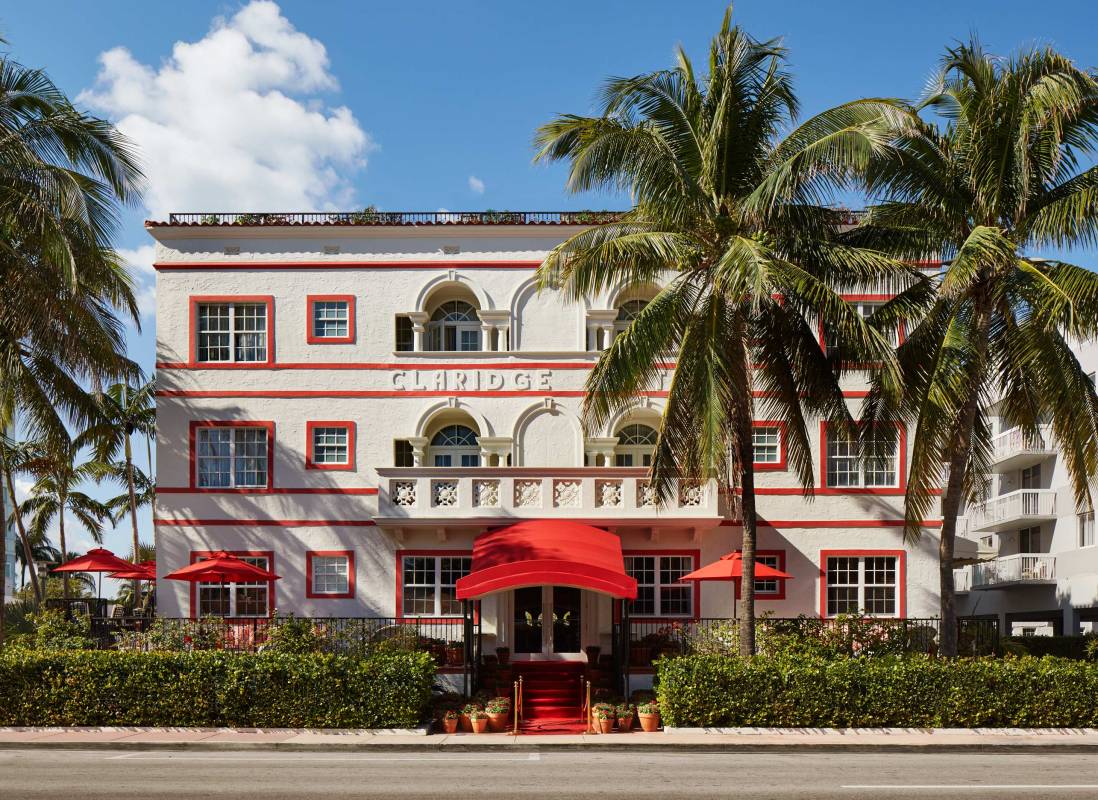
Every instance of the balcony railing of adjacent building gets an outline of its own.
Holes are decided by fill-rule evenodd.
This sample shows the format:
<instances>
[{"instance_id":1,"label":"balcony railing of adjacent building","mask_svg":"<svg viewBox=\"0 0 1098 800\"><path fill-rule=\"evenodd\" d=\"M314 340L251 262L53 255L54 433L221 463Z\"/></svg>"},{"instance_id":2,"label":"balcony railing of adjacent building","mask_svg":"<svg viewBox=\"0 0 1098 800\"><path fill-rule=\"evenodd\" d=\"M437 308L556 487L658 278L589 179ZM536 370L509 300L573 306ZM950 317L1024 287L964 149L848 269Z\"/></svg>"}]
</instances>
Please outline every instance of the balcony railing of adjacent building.
<instances>
[{"instance_id":1,"label":"balcony railing of adjacent building","mask_svg":"<svg viewBox=\"0 0 1098 800\"><path fill-rule=\"evenodd\" d=\"M1052 430L1050 425L1040 425L1037 434L1026 433L1019 427L1012 428L994 437L992 443L994 468L1000 472L1029 466L1055 454L1052 438Z\"/></svg>"},{"instance_id":2,"label":"balcony railing of adjacent building","mask_svg":"<svg viewBox=\"0 0 1098 800\"><path fill-rule=\"evenodd\" d=\"M683 520L716 519L720 517L722 500L715 481L699 484L674 483L670 499L661 505L644 469L586 468L414 468L379 468L379 521L392 523L465 518L539 518L629 520Z\"/></svg>"},{"instance_id":3,"label":"balcony railing of adjacent building","mask_svg":"<svg viewBox=\"0 0 1098 800\"><path fill-rule=\"evenodd\" d=\"M1052 490L1022 489L1003 494L973 506L969 514L970 522L969 531L999 531L1030 522L1042 521L1054 519L1056 515L1056 492Z\"/></svg>"},{"instance_id":4,"label":"balcony railing of adjacent building","mask_svg":"<svg viewBox=\"0 0 1098 800\"><path fill-rule=\"evenodd\" d=\"M1017 585L1028 585L1056 583L1056 556L1042 553L1022 553L1000 557L989 561L977 563L964 568L971 589L1000 588Z\"/></svg>"},{"instance_id":5,"label":"balcony railing of adjacent building","mask_svg":"<svg viewBox=\"0 0 1098 800\"><path fill-rule=\"evenodd\" d=\"M954 587L955 593L968 593L972 588L972 575L971 564L963 567L953 569Z\"/></svg>"}]
</instances>

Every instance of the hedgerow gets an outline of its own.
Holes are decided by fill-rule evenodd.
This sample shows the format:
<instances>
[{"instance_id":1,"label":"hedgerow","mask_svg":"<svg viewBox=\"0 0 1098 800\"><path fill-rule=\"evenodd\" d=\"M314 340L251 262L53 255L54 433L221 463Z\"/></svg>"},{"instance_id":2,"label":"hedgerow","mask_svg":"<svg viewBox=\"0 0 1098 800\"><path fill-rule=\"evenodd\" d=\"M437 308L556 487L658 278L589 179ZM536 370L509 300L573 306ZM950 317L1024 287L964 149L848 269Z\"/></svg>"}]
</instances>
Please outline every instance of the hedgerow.
<instances>
[{"instance_id":1,"label":"hedgerow","mask_svg":"<svg viewBox=\"0 0 1098 800\"><path fill-rule=\"evenodd\" d=\"M1098 725L1098 664L1054 658L964 659L937 659L923 656L831 659L777 658L757 657L750 659L703 655L664 658L657 665L657 692L665 724L673 726L852 727L1091 727Z\"/></svg>"},{"instance_id":2,"label":"hedgerow","mask_svg":"<svg viewBox=\"0 0 1098 800\"><path fill-rule=\"evenodd\" d=\"M429 654L421 652L382 652L365 659L326 654L302 655L276 653L240 654L215 651L173 652L45 651L10 648L0 650L0 726L112 725L147 726L363 728L402 727L418 724L429 700L436 667Z\"/></svg>"}]
</instances>

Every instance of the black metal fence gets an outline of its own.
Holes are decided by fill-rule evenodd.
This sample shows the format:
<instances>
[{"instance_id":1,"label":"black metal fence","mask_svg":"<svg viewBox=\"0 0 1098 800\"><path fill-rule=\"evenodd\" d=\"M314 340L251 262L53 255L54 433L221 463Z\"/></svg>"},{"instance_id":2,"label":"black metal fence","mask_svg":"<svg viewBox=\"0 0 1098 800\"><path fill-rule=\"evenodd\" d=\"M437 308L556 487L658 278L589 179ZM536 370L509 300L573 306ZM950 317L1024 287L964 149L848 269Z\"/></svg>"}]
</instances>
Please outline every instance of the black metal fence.
<instances>
[{"instance_id":1,"label":"black metal fence","mask_svg":"<svg viewBox=\"0 0 1098 800\"><path fill-rule=\"evenodd\" d=\"M437 225L592 225L610 223L620 218L621 211L567 211L545 212L511 211L441 212L405 212L365 209L360 211L332 212L247 213L243 212L170 213L168 225L243 226L337 226L360 225L393 226Z\"/></svg>"},{"instance_id":2,"label":"black metal fence","mask_svg":"<svg viewBox=\"0 0 1098 800\"><path fill-rule=\"evenodd\" d=\"M792 647L805 651L850 656L922 653L933 654L937 652L941 638L941 620L937 618L886 619L845 616L825 619L809 617L787 618L761 617L756 622L756 652L765 653ZM738 621L734 619L703 618L698 620L674 621L635 620L630 622L629 666L646 667L662 655L689 652L736 653L739 640ZM998 618L971 617L958 619L958 653L964 656L995 655L1000 649L1000 632Z\"/></svg>"}]
</instances>

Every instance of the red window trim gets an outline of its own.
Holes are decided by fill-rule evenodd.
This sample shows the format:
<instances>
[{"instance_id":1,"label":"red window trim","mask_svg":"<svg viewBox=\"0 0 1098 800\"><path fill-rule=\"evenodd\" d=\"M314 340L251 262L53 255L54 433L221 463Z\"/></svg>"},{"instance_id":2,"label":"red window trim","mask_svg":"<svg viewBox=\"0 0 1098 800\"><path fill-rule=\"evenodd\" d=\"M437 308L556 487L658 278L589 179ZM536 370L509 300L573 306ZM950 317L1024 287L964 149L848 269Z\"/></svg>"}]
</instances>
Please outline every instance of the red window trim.
<instances>
[{"instance_id":1,"label":"red window trim","mask_svg":"<svg viewBox=\"0 0 1098 800\"><path fill-rule=\"evenodd\" d=\"M241 369L269 367L275 363L275 328L274 297L270 295L201 295L189 297L189 314L190 322L188 367L194 369L216 368L221 369ZM261 362L243 362L239 364L230 362L199 362L197 358L197 340L198 330L197 309L200 304L235 303L264 303L267 308L267 359Z\"/></svg>"},{"instance_id":2,"label":"red window trim","mask_svg":"<svg viewBox=\"0 0 1098 800\"><path fill-rule=\"evenodd\" d=\"M819 567L820 573L820 601L819 614L821 618L829 618L827 612L827 562L830 557L868 557L881 556L897 558L898 583L898 614L896 618L902 619L906 617L906 551L901 549L837 549L835 550L821 550L819 555L820 561Z\"/></svg>"},{"instance_id":3,"label":"red window trim","mask_svg":"<svg viewBox=\"0 0 1098 800\"><path fill-rule=\"evenodd\" d=\"M898 435L898 484L894 487L830 487L827 483L827 445L828 425L827 421L820 421L820 484L821 488L815 494L844 494L857 495L902 496L906 493L907 443L907 434L906 427L901 423L897 423Z\"/></svg>"},{"instance_id":4,"label":"red window trim","mask_svg":"<svg viewBox=\"0 0 1098 800\"><path fill-rule=\"evenodd\" d=\"M307 344L354 344L356 336L356 326L355 295L307 295L307 327L306 336ZM344 337L324 337L315 335L314 318L314 307L316 302L346 302L348 307L348 335Z\"/></svg>"},{"instance_id":5,"label":"red window trim","mask_svg":"<svg viewBox=\"0 0 1098 800\"><path fill-rule=\"evenodd\" d=\"M410 619L425 622L449 622L462 617L458 616L425 617L419 616L405 616L403 609L403 557L472 557L472 549L411 549L395 551L395 612L394 617L398 620Z\"/></svg>"},{"instance_id":6,"label":"red window trim","mask_svg":"<svg viewBox=\"0 0 1098 800\"><path fill-rule=\"evenodd\" d=\"M775 463L766 463L754 462L753 467L754 471L783 471L787 470L787 426L786 422L779 420L753 420L753 427L758 428L778 428L780 448L779 462Z\"/></svg>"},{"instance_id":7,"label":"red window trim","mask_svg":"<svg viewBox=\"0 0 1098 800\"><path fill-rule=\"evenodd\" d=\"M684 620L695 621L701 619L700 609L701 591L701 582L693 581L692 603L693 613L689 615L677 616L632 616L631 621L650 623L671 623ZM700 549L631 549L622 551L622 556L692 556L695 570L700 567Z\"/></svg>"},{"instance_id":8,"label":"red window trim","mask_svg":"<svg viewBox=\"0 0 1098 800\"><path fill-rule=\"evenodd\" d=\"M215 420L191 420L189 426L189 489L196 493L240 494L274 494L274 467L275 421ZM212 427L243 427L266 428L268 437L267 472L268 486L260 488L225 488L197 487L197 429Z\"/></svg>"},{"instance_id":9,"label":"red window trim","mask_svg":"<svg viewBox=\"0 0 1098 800\"><path fill-rule=\"evenodd\" d=\"M786 600L786 588L787 580L777 580L778 591L771 593L762 593L756 590L755 595L756 600ZM756 549L756 556L776 556L778 564L777 569L786 571L786 549ZM735 580L735 596L738 601L741 597L741 580ZM742 550L736 551L742 554Z\"/></svg>"},{"instance_id":10,"label":"red window trim","mask_svg":"<svg viewBox=\"0 0 1098 800\"><path fill-rule=\"evenodd\" d=\"M356 426L354 421L321 421L306 421L306 446L305 469L310 470L339 471L356 471ZM314 461L314 445L313 430L321 427L342 427L347 429L348 437L348 462L344 464L332 464L328 463L318 464Z\"/></svg>"},{"instance_id":11,"label":"red window trim","mask_svg":"<svg viewBox=\"0 0 1098 800\"><path fill-rule=\"evenodd\" d=\"M211 557L218 552L226 552L231 555L239 557L267 557L268 570L274 573L275 567L274 551L268 550L264 551L256 550L191 550L189 564L195 564L199 559ZM189 611L191 619L197 619L198 583L190 583ZM268 581L268 604L267 617L269 618L277 607L275 592L276 581ZM240 617L235 619L245 620L263 619L260 617ZM225 584L230 587L235 584Z\"/></svg>"},{"instance_id":12,"label":"red window trim","mask_svg":"<svg viewBox=\"0 0 1098 800\"><path fill-rule=\"evenodd\" d=\"M355 595L356 578L355 563L355 555L353 550L325 550L319 551L307 550L306 555L305 575L306 579L306 599L353 599ZM348 562L348 591L344 593L328 592L318 592L313 589L313 562L315 557L346 557Z\"/></svg>"},{"instance_id":13,"label":"red window trim","mask_svg":"<svg viewBox=\"0 0 1098 800\"><path fill-rule=\"evenodd\" d=\"M896 295L890 294L841 294L840 297L847 302L864 302L885 303L893 299ZM897 344L903 344L906 339L906 326L902 319L897 325ZM826 353L826 344L823 320L817 323L818 336L821 349ZM851 363L846 366L854 368L862 368L871 369L880 366L879 362L871 362L867 363Z\"/></svg>"}]
</instances>

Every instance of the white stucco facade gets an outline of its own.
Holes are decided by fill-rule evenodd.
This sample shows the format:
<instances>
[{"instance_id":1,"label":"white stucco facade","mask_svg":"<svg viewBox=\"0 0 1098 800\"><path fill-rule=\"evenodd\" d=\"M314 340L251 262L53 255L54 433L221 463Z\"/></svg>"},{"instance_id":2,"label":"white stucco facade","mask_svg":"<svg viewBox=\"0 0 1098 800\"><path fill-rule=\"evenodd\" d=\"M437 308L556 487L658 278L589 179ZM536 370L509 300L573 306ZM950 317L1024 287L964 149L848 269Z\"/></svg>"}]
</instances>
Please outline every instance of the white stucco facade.
<instances>
[{"instance_id":1,"label":"white stucco facade","mask_svg":"<svg viewBox=\"0 0 1098 800\"><path fill-rule=\"evenodd\" d=\"M401 617L410 613L408 558L465 557L478 534L516 519L573 518L619 535L628 563L667 571L698 567L740 547L741 535L720 489L712 484L660 510L644 502L644 446L625 443L658 419L671 369L632 409L600 430L584 430L581 420L584 380L632 300L643 300L653 287L626 287L574 304L534 285L535 268L550 248L579 229L570 225L264 226L155 225L148 228L157 242L157 328L158 490L155 516L158 572L162 575L218 549L253 555L281 575L262 609L303 615ZM930 520L918 545L904 545L901 528L904 469L911 441L901 434L892 477L882 486L852 489L827 485L828 455L819 424L810 428L816 471L815 495L806 499L779 454L757 474L760 513L770 523L759 531L759 551L793 576L783 589L761 585L757 609L779 617L828 614L828 559L844 559L846 597L879 596L885 616L925 617L937 614L937 520ZM652 585L654 620L732 615L730 584L710 584L673 599L657 576ZM237 305L262 318L263 331L247 340L249 363L209 363L199 329L235 317ZM211 437L244 449L233 428L255 431L270 469L243 478L263 485L238 487L234 450L222 461L202 459ZM483 626L500 645L512 642L515 597L508 592L484 599ZM201 596L188 584L163 579L158 586L158 611L167 617L200 612ZM609 634L610 599L583 591L582 644L602 643ZM334 432L338 464L317 468L313 438ZM314 562L325 558L336 573L328 596L315 590ZM327 342L316 337L317 302L340 318ZM476 436L471 446L435 444L466 429ZM849 379L849 403L858 412L863 383ZM439 582L417 595L422 603L449 590ZM438 320L449 308L457 318L451 335ZM446 350L447 343L476 347L464 351Z\"/></svg>"}]
</instances>

